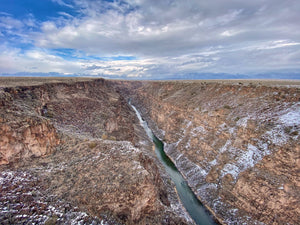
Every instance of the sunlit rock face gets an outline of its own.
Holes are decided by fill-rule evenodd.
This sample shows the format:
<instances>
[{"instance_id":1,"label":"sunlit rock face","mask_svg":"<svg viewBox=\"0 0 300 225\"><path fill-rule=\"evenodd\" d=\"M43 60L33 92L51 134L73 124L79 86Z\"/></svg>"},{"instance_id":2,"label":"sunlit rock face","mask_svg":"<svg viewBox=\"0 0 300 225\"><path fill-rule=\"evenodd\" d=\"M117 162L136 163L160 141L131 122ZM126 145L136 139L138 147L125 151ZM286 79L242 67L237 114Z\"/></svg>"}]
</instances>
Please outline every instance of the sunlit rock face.
<instances>
[{"instance_id":1,"label":"sunlit rock face","mask_svg":"<svg viewBox=\"0 0 300 225\"><path fill-rule=\"evenodd\" d=\"M52 153L54 149L60 142L55 129L52 124L45 120L39 120L31 118L26 120L18 121L7 122L1 126L0 136L0 149L1 159L0 164L5 164L26 158L43 156Z\"/></svg>"},{"instance_id":2,"label":"sunlit rock face","mask_svg":"<svg viewBox=\"0 0 300 225\"><path fill-rule=\"evenodd\" d=\"M270 224L299 224L300 213L298 208L300 186L299 173L300 165L299 161L300 145L300 86L279 85L279 83L263 82L206 82L202 81L188 82L173 81L171 82L115 82L120 90L141 110L142 114L156 134L166 142L166 151L186 178L196 194L223 223Z\"/></svg>"},{"instance_id":3,"label":"sunlit rock face","mask_svg":"<svg viewBox=\"0 0 300 225\"><path fill-rule=\"evenodd\" d=\"M0 110L0 151L0 165L15 162L27 158L43 156L52 153L56 147L60 142L57 132L52 123L46 118L41 117L25 102L30 100L23 99L22 93L17 89L0 90L0 101L1 105Z\"/></svg>"},{"instance_id":4,"label":"sunlit rock face","mask_svg":"<svg viewBox=\"0 0 300 225\"><path fill-rule=\"evenodd\" d=\"M7 224L26 223L39 223L54 224L58 223L77 224L194 224L181 205L174 190L174 186L155 157L152 148L152 144L126 100L116 90L113 83L101 79L72 82L65 80L53 83L47 81L31 86L29 81L21 86L15 85L9 85L0 89L0 189L2 194L0 198L0 221Z\"/></svg>"}]
</instances>

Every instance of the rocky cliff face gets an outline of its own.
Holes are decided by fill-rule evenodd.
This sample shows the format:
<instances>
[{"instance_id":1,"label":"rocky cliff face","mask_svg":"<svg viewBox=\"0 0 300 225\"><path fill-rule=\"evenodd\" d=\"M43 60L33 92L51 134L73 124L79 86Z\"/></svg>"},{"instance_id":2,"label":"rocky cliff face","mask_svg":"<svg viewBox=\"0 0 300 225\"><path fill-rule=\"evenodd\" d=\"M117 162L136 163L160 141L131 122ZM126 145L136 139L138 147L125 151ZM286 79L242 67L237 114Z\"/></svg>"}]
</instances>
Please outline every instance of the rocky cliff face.
<instances>
[{"instance_id":1,"label":"rocky cliff face","mask_svg":"<svg viewBox=\"0 0 300 225\"><path fill-rule=\"evenodd\" d=\"M28 113L29 110L25 102L24 104L21 99L15 98L18 94L16 89L12 89L10 90L5 90L0 92L0 105L1 103L0 113L0 165L18 161L25 158L36 157L43 156L52 153L54 149L60 142L55 127L50 123L48 119L33 114L35 113Z\"/></svg>"},{"instance_id":2,"label":"rocky cliff face","mask_svg":"<svg viewBox=\"0 0 300 225\"><path fill-rule=\"evenodd\" d=\"M22 86L10 85L0 85L0 220L4 223L33 223L142 224L189 224L193 223L180 204L171 182L154 155L151 143L125 99L130 98L154 131L166 144L165 149L198 197L223 224L299 224L300 158L299 134L300 130L300 86L282 86L249 83L193 82L124 82L97 80L42 82L38 80L35 86L27 85L23 78Z\"/></svg>"},{"instance_id":3,"label":"rocky cliff face","mask_svg":"<svg viewBox=\"0 0 300 225\"><path fill-rule=\"evenodd\" d=\"M125 95L133 101L157 135L167 143L166 150L181 172L187 179L189 184L202 202L218 217L221 222L228 224L234 223L259 224L300 224L299 200L300 182L299 178L300 160L299 156L300 150L300 88L296 86L282 86L247 83L237 83L204 82L116 82Z\"/></svg>"},{"instance_id":4,"label":"rocky cliff face","mask_svg":"<svg viewBox=\"0 0 300 225\"><path fill-rule=\"evenodd\" d=\"M91 82L79 82L72 84L65 83L49 84L45 84L40 86L18 87L5 88L1 90L1 135L1 144L2 164L12 162L16 159L44 155L50 153L59 142L57 132L59 131L73 135L87 136L89 138L100 138L116 140L124 140L133 141L134 133L132 122L135 118L133 114L128 114L128 106L110 86L102 80ZM54 129L54 124L57 129Z\"/></svg>"},{"instance_id":5,"label":"rocky cliff face","mask_svg":"<svg viewBox=\"0 0 300 225\"><path fill-rule=\"evenodd\" d=\"M12 224L35 223L53 224L58 223L113 224L192 224L178 200L170 180L161 167L155 160L151 142L140 125L134 113L125 100L115 89L111 82L100 80L72 82L39 83L34 86L19 86L9 85L0 89L0 152L1 156L0 179L0 220L4 223Z\"/></svg>"}]
</instances>

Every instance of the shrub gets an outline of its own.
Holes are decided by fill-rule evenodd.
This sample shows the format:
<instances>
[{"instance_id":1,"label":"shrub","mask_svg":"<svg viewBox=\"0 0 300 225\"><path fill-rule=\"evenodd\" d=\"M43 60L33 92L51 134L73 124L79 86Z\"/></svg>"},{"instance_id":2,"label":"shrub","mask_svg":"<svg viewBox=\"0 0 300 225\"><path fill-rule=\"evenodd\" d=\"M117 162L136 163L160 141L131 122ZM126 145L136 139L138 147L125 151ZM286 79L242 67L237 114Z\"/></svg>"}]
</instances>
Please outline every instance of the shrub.
<instances>
[{"instance_id":1,"label":"shrub","mask_svg":"<svg viewBox=\"0 0 300 225\"><path fill-rule=\"evenodd\" d=\"M92 143L89 143L89 148L92 149L96 147L97 145L98 144L94 142L90 142Z\"/></svg>"},{"instance_id":2,"label":"shrub","mask_svg":"<svg viewBox=\"0 0 300 225\"><path fill-rule=\"evenodd\" d=\"M104 140L107 140L108 139L108 135L106 134L104 134L100 137Z\"/></svg>"},{"instance_id":3,"label":"shrub","mask_svg":"<svg viewBox=\"0 0 300 225\"><path fill-rule=\"evenodd\" d=\"M298 135L298 131L293 131L291 134L291 135L296 136Z\"/></svg>"},{"instance_id":4,"label":"shrub","mask_svg":"<svg viewBox=\"0 0 300 225\"><path fill-rule=\"evenodd\" d=\"M291 126L287 126L289 127L284 127L284 129L285 133L289 134L291 132L292 128Z\"/></svg>"},{"instance_id":5,"label":"shrub","mask_svg":"<svg viewBox=\"0 0 300 225\"><path fill-rule=\"evenodd\" d=\"M57 219L58 219L56 215L55 215L51 217L45 222L45 225L55 225L57 221Z\"/></svg>"},{"instance_id":6,"label":"shrub","mask_svg":"<svg viewBox=\"0 0 300 225\"><path fill-rule=\"evenodd\" d=\"M116 141L117 140L115 136L109 136L109 138L107 139L114 141Z\"/></svg>"}]
</instances>

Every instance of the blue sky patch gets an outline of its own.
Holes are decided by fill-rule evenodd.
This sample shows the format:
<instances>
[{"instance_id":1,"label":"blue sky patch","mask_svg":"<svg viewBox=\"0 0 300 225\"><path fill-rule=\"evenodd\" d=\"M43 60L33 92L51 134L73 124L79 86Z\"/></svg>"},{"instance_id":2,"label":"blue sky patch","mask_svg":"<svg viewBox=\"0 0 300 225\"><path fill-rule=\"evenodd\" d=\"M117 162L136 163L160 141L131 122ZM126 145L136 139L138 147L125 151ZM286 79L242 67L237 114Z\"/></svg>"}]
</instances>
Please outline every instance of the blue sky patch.
<instances>
[{"instance_id":1,"label":"blue sky patch","mask_svg":"<svg viewBox=\"0 0 300 225\"><path fill-rule=\"evenodd\" d=\"M59 56L65 59L73 61L76 60L90 60L109 61L114 61L137 60L137 58L133 56L120 56L104 57L93 55L88 55L83 52L83 51L72 49L64 48L66 49L53 49L49 52L51 52L51 54Z\"/></svg>"},{"instance_id":2,"label":"blue sky patch","mask_svg":"<svg viewBox=\"0 0 300 225\"><path fill-rule=\"evenodd\" d=\"M69 7L62 5L60 5L50 0L3 0L5 1L0 1L0 11L3 12L7 13L18 19L24 19L28 17L29 15L33 15L37 20L42 21L46 21L52 18L54 18L58 16L58 12L65 12L72 15L76 15L76 11L73 9Z\"/></svg>"},{"instance_id":3,"label":"blue sky patch","mask_svg":"<svg viewBox=\"0 0 300 225\"><path fill-rule=\"evenodd\" d=\"M207 1L191 0L187 2L180 0L165 1L103 0L0 0L0 74L8 73L13 74L39 73L46 74L79 74L93 76L103 75L112 77L116 76L135 77L168 78L178 74L183 77L192 77L192 74L206 74L213 78L212 74L232 74L236 76L255 74L256 78L280 77L278 71L287 71L300 79L300 23L300 1L296 0L287 1L277 0L253 1L253 2L230 0L226 1L216 0Z\"/></svg>"}]
</instances>

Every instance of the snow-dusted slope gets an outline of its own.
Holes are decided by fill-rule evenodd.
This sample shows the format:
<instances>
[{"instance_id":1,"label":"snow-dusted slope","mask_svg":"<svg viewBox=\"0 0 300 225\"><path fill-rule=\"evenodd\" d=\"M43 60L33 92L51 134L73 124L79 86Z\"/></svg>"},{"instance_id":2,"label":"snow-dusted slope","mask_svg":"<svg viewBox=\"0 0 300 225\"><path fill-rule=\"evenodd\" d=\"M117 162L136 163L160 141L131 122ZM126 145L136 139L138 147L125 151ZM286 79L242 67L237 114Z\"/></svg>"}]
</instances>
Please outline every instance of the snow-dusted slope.
<instances>
[{"instance_id":1,"label":"snow-dusted slope","mask_svg":"<svg viewBox=\"0 0 300 225\"><path fill-rule=\"evenodd\" d=\"M177 82L142 82L138 84L128 82L124 84L128 87L127 94L139 108L149 123L159 136L167 142L166 151L186 178L196 194L217 216L220 220L227 224L243 223L250 224L282 224L298 224L300 216L299 208L300 196L299 164L300 146L300 90L299 86L270 85L236 82L231 83L211 82Z\"/></svg>"},{"instance_id":2,"label":"snow-dusted slope","mask_svg":"<svg viewBox=\"0 0 300 225\"><path fill-rule=\"evenodd\" d=\"M102 79L77 82L65 80L51 82L51 77L45 81L41 79L42 84L23 86L0 87L0 224L157 224L193 224L187 215L179 201L170 179L163 170L161 165L155 162L155 154L152 150L151 142L140 125L136 116L125 100L114 88L111 83ZM32 83L28 77L27 85Z\"/></svg>"}]
</instances>

